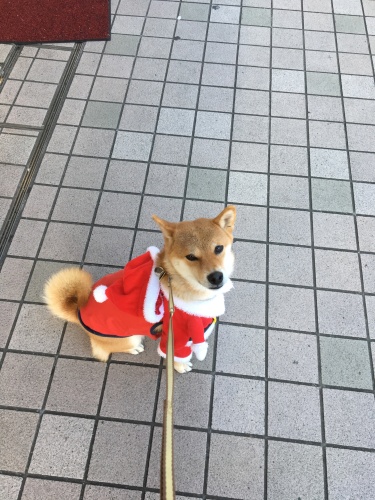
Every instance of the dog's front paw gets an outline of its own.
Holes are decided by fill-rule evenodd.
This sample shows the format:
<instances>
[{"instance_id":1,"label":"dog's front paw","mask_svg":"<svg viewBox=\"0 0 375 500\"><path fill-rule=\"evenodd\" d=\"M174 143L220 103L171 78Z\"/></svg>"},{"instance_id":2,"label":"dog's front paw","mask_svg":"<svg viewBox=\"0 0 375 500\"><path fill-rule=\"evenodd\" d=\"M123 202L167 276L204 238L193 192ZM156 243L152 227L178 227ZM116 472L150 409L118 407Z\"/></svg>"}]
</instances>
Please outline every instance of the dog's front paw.
<instances>
[{"instance_id":1,"label":"dog's front paw","mask_svg":"<svg viewBox=\"0 0 375 500\"><path fill-rule=\"evenodd\" d=\"M190 362L184 363L174 361L174 368L177 372L182 374L185 373L192 371L192 363Z\"/></svg>"},{"instance_id":2,"label":"dog's front paw","mask_svg":"<svg viewBox=\"0 0 375 500\"><path fill-rule=\"evenodd\" d=\"M143 344L141 344L136 347L135 347L126 352L130 354L136 355L143 352L144 350L145 349Z\"/></svg>"}]
</instances>

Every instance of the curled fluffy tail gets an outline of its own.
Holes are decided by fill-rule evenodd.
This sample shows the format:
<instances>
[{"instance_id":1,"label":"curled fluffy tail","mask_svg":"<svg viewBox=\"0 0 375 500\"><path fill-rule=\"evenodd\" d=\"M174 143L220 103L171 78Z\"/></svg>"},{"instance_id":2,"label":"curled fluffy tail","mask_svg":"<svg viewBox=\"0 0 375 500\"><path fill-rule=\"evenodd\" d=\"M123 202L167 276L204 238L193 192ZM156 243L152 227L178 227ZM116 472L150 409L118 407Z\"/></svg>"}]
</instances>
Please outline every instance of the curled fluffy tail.
<instances>
[{"instance_id":1,"label":"curled fluffy tail","mask_svg":"<svg viewBox=\"0 0 375 500\"><path fill-rule=\"evenodd\" d=\"M77 310L84 306L88 300L93 284L91 275L87 272L78 268L68 268L60 271L52 276L46 284L44 290L44 298L51 312L56 316L68 321L78 323Z\"/></svg>"}]
</instances>

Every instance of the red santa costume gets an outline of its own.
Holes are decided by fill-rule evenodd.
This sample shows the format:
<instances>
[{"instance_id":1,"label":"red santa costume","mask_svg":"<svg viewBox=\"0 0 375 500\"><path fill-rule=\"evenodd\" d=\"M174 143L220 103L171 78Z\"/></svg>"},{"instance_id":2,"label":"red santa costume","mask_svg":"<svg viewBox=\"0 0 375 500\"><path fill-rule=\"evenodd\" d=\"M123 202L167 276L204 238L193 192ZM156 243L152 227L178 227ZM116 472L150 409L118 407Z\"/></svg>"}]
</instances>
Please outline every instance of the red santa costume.
<instances>
[{"instance_id":1,"label":"red santa costume","mask_svg":"<svg viewBox=\"0 0 375 500\"><path fill-rule=\"evenodd\" d=\"M84 328L90 332L100 336L123 337L135 335L143 335L156 339L161 337L158 352L162 357L166 357L166 347L169 321L168 290L161 284L155 271L155 259L160 251L155 247L150 247L146 253L128 262L123 270L105 276L95 283L87 303L78 313L79 320ZM206 340L214 328L216 317L225 312L224 293L233 287L230 279L226 284L215 294L213 298L202 301L186 302L174 296L175 311L173 316L175 361L188 362L194 352L197 359L202 360L206 357L208 344ZM156 328L162 324L162 333L157 333Z\"/></svg>"}]
</instances>

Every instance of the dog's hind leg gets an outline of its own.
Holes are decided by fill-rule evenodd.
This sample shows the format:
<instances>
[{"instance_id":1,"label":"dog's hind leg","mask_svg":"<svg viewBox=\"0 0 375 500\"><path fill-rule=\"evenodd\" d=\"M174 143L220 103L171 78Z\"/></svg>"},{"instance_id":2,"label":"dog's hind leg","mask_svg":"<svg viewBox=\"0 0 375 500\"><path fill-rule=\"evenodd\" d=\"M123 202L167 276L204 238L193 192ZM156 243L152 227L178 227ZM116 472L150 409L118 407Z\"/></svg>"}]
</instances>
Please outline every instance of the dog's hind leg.
<instances>
[{"instance_id":1,"label":"dog's hind leg","mask_svg":"<svg viewBox=\"0 0 375 500\"><path fill-rule=\"evenodd\" d=\"M135 336L128 337L128 344L127 348L121 351L122 352L131 354L136 355L144 351L143 338L143 336L139 335L133 335Z\"/></svg>"}]
</instances>

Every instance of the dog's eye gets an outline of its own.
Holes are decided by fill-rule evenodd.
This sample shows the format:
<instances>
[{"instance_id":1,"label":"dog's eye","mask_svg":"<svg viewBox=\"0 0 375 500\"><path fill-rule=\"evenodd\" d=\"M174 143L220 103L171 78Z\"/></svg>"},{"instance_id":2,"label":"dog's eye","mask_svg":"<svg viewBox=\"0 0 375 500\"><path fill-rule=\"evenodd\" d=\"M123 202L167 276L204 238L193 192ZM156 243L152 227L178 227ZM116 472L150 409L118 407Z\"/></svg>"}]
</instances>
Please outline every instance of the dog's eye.
<instances>
[{"instance_id":1,"label":"dog's eye","mask_svg":"<svg viewBox=\"0 0 375 500\"><path fill-rule=\"evenodd\" d=\"M190 254L186 256L186 260L187 258L190 261L194 261L199 259L195 256L196 255Z\"/></svg>"},{"instance_id":2,"label":"dog's eye","mask_svg":"<svg viewBox=\"0 0 375 500\"><path fill-rule=\"evenodd\" d=\"M217 246L216 246L214 250L215 254L220 254L223 250L224 246L223 248L223 245L219 245Z\"/></svg>"}]
</instances>

